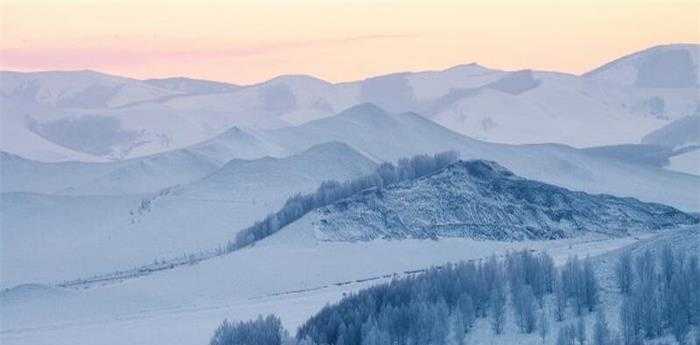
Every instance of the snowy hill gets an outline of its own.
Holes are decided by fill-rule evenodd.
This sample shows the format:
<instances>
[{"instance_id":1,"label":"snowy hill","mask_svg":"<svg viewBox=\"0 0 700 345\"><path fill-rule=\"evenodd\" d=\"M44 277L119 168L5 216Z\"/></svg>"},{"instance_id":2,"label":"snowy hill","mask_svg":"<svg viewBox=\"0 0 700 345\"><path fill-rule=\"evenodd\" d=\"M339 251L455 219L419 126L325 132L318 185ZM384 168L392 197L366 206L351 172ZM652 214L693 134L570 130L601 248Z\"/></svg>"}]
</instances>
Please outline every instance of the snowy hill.
<instances>
[{"instance_id":1,"label":"snowy hill","mask_svg":"<svg viewBox=\"0 0 700 345\"><path fill-rule=\"evenodd\" d=\"M227 83L180 77L171 77L173 78L149 79L142 81L146 84L184 94L198 94L221 93L232 92L238 90L241 86Z\"/></svg>"},{"instance_id":2,"label":"snowy hill","mask_svg":"<svg viewBox=\"0 0 700 345\"><path fill-rule=\"evenodd\" d=\"M642 143L663 146L673 148L681 148L687 146L700 145L700 106L695 114L690 116L684 117L674 121L665 126L654 131L644 136L641 141Z\"/></svg>"},{"instance_id":3,"label":"snowy hill","mask_svg":"<svg viewBox=\"0 0 700 345\"><path fill-rule=\"evenodd\" d=\"M700 176L700 148L696 148L695 150L690 151L679 154L672 157L671 156L669 164L666 168L670 170L692 174Z\"/></svg>"},{"instance_id":4,"label":"snowy hill","mask_svg":"<svg viewBox=\"0 0 700 345\"><path fill-rule=\"evenodd\" d=\"M177 150L156 155L124 161L99 163L73 162L64 162L46 163L27 159L0 151L0 163L3 167L0 172L0 189L4 192L25 192L51 194L94 195L120 195L153 193L170 186L192 182L205 176L219 168L220 164L204 156L188 150Z\"/></svg>"},{"instance_id":5,"label":"snowy hill","mask_svg":"<svg viewBox=\"0 0 700 345\"><path fill-rule=\"evenodd\" d=\"M107 162L44 162L28 159L5 152L0 151L0 164L4 167L0 171L0 191L11 192L56 193L78 195L111 195L152 193L171 186L193 182L213 172L232 159L256 159L268 156L282 156L287 154L287 150L258 138L256 134L243 129L234 127L212 139L181 149L126 160Z\"/></svg>"},{"instance_id":6,"label":"snowy hill","mask_svg":"<svg viewBox=\"0 0 700 345\"><path fill-rule=\"evenodd\" d=\"M60 108L98 108L122 106L131 103L156 99L178 93L167 89L159 87L134 79L115 76L89 70L77 71L19 72L0 71L0 83L3 96L50 105Z\"/></svg>"},{"instance_id":7,"label":"snowy hill","mask_svg":"<svg viewBox=\"0 0 700 345\"><path fill-rule=\"evenodd\" d=\"M662 146L642 144L623 144L621 145L601 146L582 149L583 152L596 156L608 158L636 164L658 167L663 167L669 164L669 159L676 153L670 148Z\"/></svg>"},{"instance_id":8,"label":"snowy hill","mask_svg":"<svg viewBox=\"0 0 700 345\"><path fill-rule=\"evenodd\" d=\"M392 114L368 104L352 108L338 115L283 129L251 132L235 128L219 138L184 149L147 157L111 163L37 163L6 154L2 156L3 192L25 188L45 194L2 193L3 241L9 248L3 251L3 262L27 262L16 271L5 270L3 274L11 282L42 282L108 272L202 250L209 250L233 238L235 233L279 208L290 195L313 191L322 181L332 179L342 181L369 173L376 163L419 154L455 150L465 159L492 159L520 176L588 193L606 193L624 197L635 197L643 201L664 203L688 211L697 211L700 207L696 192L700 187L700 177L594 155L584 151L560 145L536 145L516 146L487 143L467 138L413 113ZM258 151L251 149L247 152L265 154L271 146L283 157L288 152L295 155L281 158L268 157L250 160L233 159L234 148L258 146L238 146L240 141L263 144ZM34 256L28 246L48 248L43 256ZM230 148L226 145L230 137L235 138ZM48 195L44 193L60 193L69 195ZM49 269L60 264L61 269ZM40 219L31 215L42 214Z\"/></svg>"},{"instance_id":9,"label":"snowy hill","mask_svg":"<svg viewBox=\"0 0 700 345\"><path fill-rule=\"evenodd\" d=\"M601 80L626 85L633 85L648 88L679 88L698 87L700 78L699 64L700 60L700 45L694 44L671 44L657 46L623 57L584 74L586 78Z\"/></svg>"},{"instance_id":10,"label":"snowy hill","mask_svg":"<svg viewBox=\"0 0 700 345\"><path fill-rule=\"evenodd\" d=\"M196 181L143 195L77 195L81 193L90 193L99 188L102 192L119 193L121 188L130 191L170 181L179 175L166 175L168 167L189 167L203 169L207 166L195 162L199 158L184 151L160 163L158 156L149 161L137 160L99 179L85 184L71 191L76 195L55 195L24 193L0 193L0 209L2 213L2 250L0 254L0 262L13 264L3 267L2 286L6 287L25 282L50 282L70 279L135 267L159 259L172 258L185 254L211 250L233 238L237 232L280 207L288 197L296 193L308 193L326 180L345 180L364 175L373 170L375 163L342 143L328 143L313 147L301 153L283 158L263 158L255 160L233 160L219 169ZM118 174L126 179L113 181L110 176ZM160 174L148 175L154 165ZM202 170L183 170L182 174L198 172ZM33 249L40 248L42 255L36 255Z\"/></svg>"},{"instance_id":11,"label":"snowy hill","mask_svg":"<svg viewBox=\"0 0 700 345\"><path fill-rule=\"evenodd\" d=\"M348 109L336 115L286 128L259 131L233 127L212 139L185 148L157 155L111 163L112 169L98 169L102 174L75 173L89 178L82 180L76 178L54 179L47 168L54 165L36 164L37 169L14 170L11 164L4 174L11 177L16 170L17 181L27 181L23 184L8 186L9 190L17 191L107 194L119 193L121 187L125 193L151 192L176 184L186 184L212 172L211 167L220 166L233 159L255 159L267 156L282 157L307 150L313 146L329 142L342 142L376 162L391 161L421 153L429 154L450 150L459 151L462 158L494 160L519 175L576 190L635 197L641 200L663 203L686 210L698 210L700 206L694 192L700 183L696 177L671 172L637 161L576 149L561 145L530 145L518 146L488 143L465 137L414 113L389 113L371 104L363 104ZM658 193L659 186L664 186L666 193ZM139 182L140 176L150 183ZM116 168L128 170L120 172Z\"/></svg>"},{"instance_id":12,"label":"snowy hill","mask_svg":"<svg viewBox=\"0 0 700 345\"><path fill-rule=\"evenodd\" d=\"M460 237L503 240L550 239L576 236L589 232L623 236L632 232L660 230L699 222L696 218L665 205L644 203L631 198L620 198L607 195L591 195L521 178L494 162L476 160L457 162L429 176L392 185L381 190L373 189L365 191L331 205L317 209L285 228L278 234L280 243L293 242L295 237L314 238L318 241L349 241L383 239Z\"/></svg>"},{"instance_id":13,"label":"snowy hill","mask_svg":"<svg viewBox=\"0 0 700 345\"><path fill-rule=\"evenodd\" d=\"M431 154L449 150L457 150L463 159L483 159L495 161L521 176L579 191L636 197L641 200L666 204L686 210L700 209L699 201L694 192L700 185L700 179L682 174L677 174L656 167L599 155L562 145L523 145L519 146L489 143L472 139L454 132L414 113L389 113L371 104L362 104L346 110L335 116L313 121L297 126L262 132L264 139L292 150L301 150L322 142L337 141L346 143L356 150L377 161L391 161L421 153ZM668 193L658 193L659 186L663 186Z\"/></svg>"}]
</instances>

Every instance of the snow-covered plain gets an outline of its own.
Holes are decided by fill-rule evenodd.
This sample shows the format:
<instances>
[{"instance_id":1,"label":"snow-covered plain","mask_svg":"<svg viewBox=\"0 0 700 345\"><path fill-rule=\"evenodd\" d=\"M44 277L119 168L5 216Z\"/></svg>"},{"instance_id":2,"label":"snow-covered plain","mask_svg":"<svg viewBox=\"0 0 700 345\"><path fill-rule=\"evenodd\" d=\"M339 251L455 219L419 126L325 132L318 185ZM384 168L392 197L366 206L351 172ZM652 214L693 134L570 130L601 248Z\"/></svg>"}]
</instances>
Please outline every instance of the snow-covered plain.
<instances>
[{"instance_id":1,"label":"snow-covered plain","mask_svg":"<svg viewBox=\"0 0 700 345\"><path fill-rule=\"evenodd\" d=\"M206 343L217 324L224 319L250 319L262 313L276 313L281 316L286 327L292 330L327 303L338 300L345 294L410 272L449 262L477 259L522 248L546 250L560 263L570 255L597 255L657 235L645 233L621 238L592 235L567 240L513 242L479 241L466 239L417 240L326 243L303 241L287 244L264 241L251 248L189 266L184 266L135 279L107 283L98 287L66 289L42 286L21 286L2 292L0 306L4 310L1 337L3 344L41 344L49 341L56 344L92 343L98 338L100 344L150 344L157 342L172 344L197 344Z\"/></svg>"}]
</instances>

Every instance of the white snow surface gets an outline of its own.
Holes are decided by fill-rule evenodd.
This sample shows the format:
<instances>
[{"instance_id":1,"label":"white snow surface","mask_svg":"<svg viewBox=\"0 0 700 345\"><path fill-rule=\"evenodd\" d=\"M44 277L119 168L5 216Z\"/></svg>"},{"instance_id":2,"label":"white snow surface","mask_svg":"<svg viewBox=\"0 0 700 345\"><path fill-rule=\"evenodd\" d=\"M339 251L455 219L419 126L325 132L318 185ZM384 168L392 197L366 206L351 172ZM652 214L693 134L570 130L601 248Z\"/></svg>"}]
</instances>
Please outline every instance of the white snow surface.
<instances>
[{"instance_id":1,"label":"white snow surface","mask_svg":"<svg viewBox=\"0 0 700 345\"><path fill-rule=\"evenodd\" d=\"M700 149L696 149L679 155L674 156L670 158L670 164L665 168L670 170L687 173L687 174L700 175Z\"/></svg>"},{"instance_id":2,"label":"white snow surface","mask_svg":"<svg viewBox=\"0 0 700 345\"><path fill-rule=\"evenodd\" d=\"M0 334L3 344L36 344L51 341L57 344L84 344L99 339L101 344L151 344L155 341L171 344L198 344L207 342L217 324L225 318L243 320L274 312L281 316L286 327L293 332L303 321L329 302L337 301L343 294L389 280L392 276L454 261L476 259L521 248L545 249L560 262L570 255L597 255L654 235L642 234L636 236L612 239L596 235L565 240L512 242L480 241L466 239L417 240L323 243L303 240L282 244L266 240L251 248L200 263L121 282L111 282L85 289L40 288L21 286L0 293L0 304L4 317Z\"/></svg>"},{"instance_id":3,"label":"white snow surface","mask_svg":"<svg viewBox=\"0 0 700 345\"><path fill-rule=\"evenodd\" d=\"M234 160L206 177L191 183L164 189L153 194L111 195L66 195L23 193L0 193L0 207L2 218L0 261L2 265L1 288L23 283L54 282L122 270L182 255L212 250L232 239L237 232L281 207L288 197L296 193L308 193L314 190L325 180L347 180L367 174L374 169L375 163L341 143L334 142L315 146L299 154L284 158L266 158L255 160Z\"/></svg>"}]
</instances>

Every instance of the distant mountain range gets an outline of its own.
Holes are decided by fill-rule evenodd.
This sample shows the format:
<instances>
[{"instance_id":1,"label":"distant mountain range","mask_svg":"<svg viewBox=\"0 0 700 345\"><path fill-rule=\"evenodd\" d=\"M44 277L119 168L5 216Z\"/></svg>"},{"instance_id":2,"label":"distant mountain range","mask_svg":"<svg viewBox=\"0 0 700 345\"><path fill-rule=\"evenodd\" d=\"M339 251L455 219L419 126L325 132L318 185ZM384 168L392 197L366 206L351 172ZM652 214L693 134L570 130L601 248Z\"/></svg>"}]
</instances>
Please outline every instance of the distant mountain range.
<instances>
[{"instance_id":1,"label":"distant mountain range","mask_svg":"<svg viewBox=\"0 0 700 345\"><path fill-rule=\"evenodd\" d=\"M521 178L494 162L475 160L457 162L440 171L419 179L406 181L380 189L367 190L328 206L318 208L285 228L268 240L281 243L292 243L296 241L363 241L378 239L461 237L496 240L539 240L565 238L592 232L617 236L624 236L636 231L653 231L698 223L698 219L667 206L607 195L594 195L573 191L536 181Z\"/></svg>"},{"instance_id":2,"label":"distant mountain range","mask_svg":"<svg viewBox=\"0 0 700 345\"><path fill-rule=\"evenodd\" d=\"M370 102L392 113L415 112L461 134L488 141L514 144L558 143L581 147L586 146L637 143L647 134L679 118L698 114L700 107L698 67L700 46L693 44L676 44L655 47L621 58L583 75L528 70L518 71L495 70L475 64L461 65L441 71L390 74L358 81L333 84L310 76L294 75L281 76L259 84L244 86L184 78L139 80L108 75L92 71L0 73L0 94L2 133L0 149L30 159L42 161L97 161L120 160L173 150L211 139L235 127L248 132L284 128L331 116L357 104Z\"/></svg>"}]
</instances>

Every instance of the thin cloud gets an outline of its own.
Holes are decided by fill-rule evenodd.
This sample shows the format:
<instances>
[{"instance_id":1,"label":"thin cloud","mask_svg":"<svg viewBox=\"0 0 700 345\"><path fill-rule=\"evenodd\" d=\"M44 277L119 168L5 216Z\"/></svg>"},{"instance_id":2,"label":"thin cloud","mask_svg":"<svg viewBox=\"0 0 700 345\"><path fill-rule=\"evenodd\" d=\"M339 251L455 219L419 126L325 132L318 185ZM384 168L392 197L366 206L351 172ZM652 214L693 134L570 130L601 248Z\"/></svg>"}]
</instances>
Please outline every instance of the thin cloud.
<instances>
[{"instance_id":1,"label":"thin cloud","mask_svg":"<svg viewBox=\"0 0 700 345\"><path fill-rule=\"evenodd\" d=\"M380 34L376 35L365 35L335 38L247 45L240 45L224 49L158 50L120 49L96 47L92 48L28 49L0 49L0 63L3 68L72 68L141 65L172 59L185 60L215 60L248 57L277 53L287 50L324 46L330 46L380 40L411 39L420 36L415 34Z\"/></svg>"}]
</instances>

